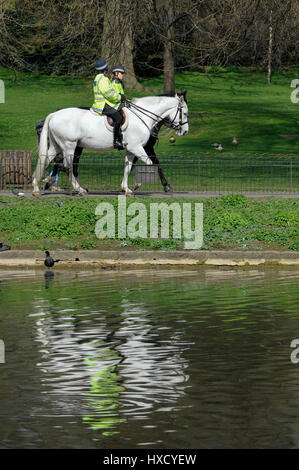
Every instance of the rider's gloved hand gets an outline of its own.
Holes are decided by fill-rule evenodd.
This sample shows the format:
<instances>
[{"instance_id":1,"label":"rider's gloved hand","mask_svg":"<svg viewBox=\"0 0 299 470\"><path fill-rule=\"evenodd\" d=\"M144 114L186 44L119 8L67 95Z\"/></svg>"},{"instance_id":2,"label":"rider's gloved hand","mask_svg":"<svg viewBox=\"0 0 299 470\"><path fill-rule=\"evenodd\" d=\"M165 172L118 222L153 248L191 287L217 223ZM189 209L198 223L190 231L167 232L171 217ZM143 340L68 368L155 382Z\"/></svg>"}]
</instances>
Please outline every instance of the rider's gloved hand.
<instances>
[{"instance_id":1,"label":"rider's gloved hand","mask_svg":"<svg viewBox=\"0 0 299 470\"><path fill-rule=\"evenodd\" d=\"M126 96L123 94L121 94L121 103L125 103L127 100Z\"/></svg>"}]
</instances>

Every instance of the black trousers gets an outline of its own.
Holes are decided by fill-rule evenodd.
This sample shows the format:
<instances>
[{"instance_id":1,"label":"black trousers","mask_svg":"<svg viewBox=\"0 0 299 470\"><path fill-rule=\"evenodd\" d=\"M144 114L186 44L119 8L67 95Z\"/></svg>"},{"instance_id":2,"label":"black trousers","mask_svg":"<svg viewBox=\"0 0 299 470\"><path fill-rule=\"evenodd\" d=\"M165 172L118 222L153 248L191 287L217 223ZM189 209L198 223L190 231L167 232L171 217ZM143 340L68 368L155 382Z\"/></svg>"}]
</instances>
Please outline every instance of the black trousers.
<instances>
[{"instance_id":1,"label":"black trousers","mask_svg":"<svg viewBox=\"0 0 299 470\"><path fill-rule=\"evenodd\" d=\"M117 110L114 109L106 103L102 113L109 116L114 120L115 124L120 126L122 124L123 118L122 113L121 115L120 109L122 108L122 104Z\"/></svg>"}]
</instances>

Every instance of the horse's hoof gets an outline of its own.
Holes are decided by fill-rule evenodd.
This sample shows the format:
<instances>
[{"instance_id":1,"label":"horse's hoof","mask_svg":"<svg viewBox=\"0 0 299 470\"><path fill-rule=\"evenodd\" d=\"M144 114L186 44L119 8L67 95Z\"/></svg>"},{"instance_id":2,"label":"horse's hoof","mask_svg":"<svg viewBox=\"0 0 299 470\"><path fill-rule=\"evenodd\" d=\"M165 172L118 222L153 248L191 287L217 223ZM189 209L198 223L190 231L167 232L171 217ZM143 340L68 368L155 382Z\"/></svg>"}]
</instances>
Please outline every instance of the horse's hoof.
<instances>
[{"instance_id":1,"label":"horse's hoof","mask_svg":"<svg viewBox=\"0 0 299 470\"><path fill-rule=\"evenodd\" d=\"M173 187L172 189L171 185L168 184L164 186L164 192L172 192L173 191Z\"/></svg>"},{"instance_id":2,"label":"horse's hoof","mask_svg":"<svg viewBox=\"0 0 299 470\"><path fill-rule=\"evenodd\" d=\"M49 190L53 192L62 192L63 190L63 189L56 185L52 185L54 186L50 186Z\"/></svg>"},{"instance_id":3,"label":"horse's hoof","mask_svg":"<svg viewBox=\"0 0 299 470\"><path fill-rule=\"evenodd\" d=\"M130 190L126 190L125 192L125 196L128 197L132 197L133 196L133 192Z\"/></svg>"},{"instance_id":4,"label":"horse's hoof","mask_svg":"<svg viewBox=\"0 0 299 470\"><path fill-rule=\"evenodd\" d=\"M135 191L141 187L141 183L135 183L133 191Z\"/></svg>"},{"instance_id":5,"label":"horse's hoof","mask_svg":"<svg viewBox=\"0 0 299 470\"><path fill-rule=\"evenodd\" d=\"M87 195L87 191L84 189L82 188L79 190L78 191L79 196L83 196Z\"/></svg>"},{"instance_id":6,"label":"horse's hoof","mask_svg":"<svg viewBox=\"0 0 299 470\"><path fill-rule=\"evenodd\" d=\"M32 195L35 197L39 197L40 196L40 192L32 192Z\"/></svg>"}]
</instances>

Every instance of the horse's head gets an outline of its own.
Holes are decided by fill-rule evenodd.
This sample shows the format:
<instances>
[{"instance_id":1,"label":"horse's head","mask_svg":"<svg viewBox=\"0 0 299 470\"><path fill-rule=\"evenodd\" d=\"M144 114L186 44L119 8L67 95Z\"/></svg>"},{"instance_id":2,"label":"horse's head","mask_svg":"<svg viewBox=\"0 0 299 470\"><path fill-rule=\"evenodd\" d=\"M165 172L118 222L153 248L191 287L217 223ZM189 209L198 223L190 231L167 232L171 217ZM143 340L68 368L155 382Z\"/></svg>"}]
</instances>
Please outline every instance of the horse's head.
<instances>
[{"instance_id":1,"label":"horse's head","mask_svg":"<svg viewBox=\"0 0 299 470\"><path fill-rule=\"evenodd\" d=\"M176 134L180 136L187 134L189 130L189 122L188 109L186 97L186 91L180 93L176 93L175 97L177 98L178 102L177 108L170 114L169 118L171 122L171 127L175 129Z\"/></svg>"}]
</instances>

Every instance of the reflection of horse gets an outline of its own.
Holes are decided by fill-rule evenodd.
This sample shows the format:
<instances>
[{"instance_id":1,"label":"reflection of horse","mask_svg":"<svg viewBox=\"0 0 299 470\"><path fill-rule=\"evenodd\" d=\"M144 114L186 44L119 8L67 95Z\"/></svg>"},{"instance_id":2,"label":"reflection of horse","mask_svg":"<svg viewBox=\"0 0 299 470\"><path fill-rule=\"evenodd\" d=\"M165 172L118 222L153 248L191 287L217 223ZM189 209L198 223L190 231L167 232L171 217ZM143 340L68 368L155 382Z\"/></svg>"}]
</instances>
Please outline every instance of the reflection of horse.
<instances>
[{"instance_id":1,"label":"reflection of horse","mask_svg":"<svg viewBox=\"0 0 299 470\"><path fill-rule=\"evenodd\" d=\"M44 123L40 138L39 157L33 178L33 194L38 195L39 191L38 184L42 177L45 169L56 156L62 153L63 157L63 166L68 169L69 177L74 189L82 195L87 191L79 185L73 170L73 166L76 148L88 148L94 150L109 150L113 148L112 132L105 125L104 116L97 116L86 109L72 108L67 108L48 115ZM188 114L188 109L184 93L179 93L172 97L167 96L149 97L134 99L126 110L128 117L128 126L123 132L123 138L126 148L126 158L124 175L121 186L127 195L133 193L128 187L128 178L136 158L149 165L159 163L153 149L157 136L154 132L158 132L163 123L174 129L177 135L184 135L189 131ZM160 168L159 174L163 185L166 187L167 183Z\"/></svg>"},{"instance_id":2,"label":"reflection of horse","mask_svg":"<svg viewBox=\"0 0 299 470\"><path fill-rule=\"evenodd\" d=\"M144 275L135 274L128 278L122 276L118 279L114 274L105 273L109 276L104 279L97 276L93 278L73 275L67 281L74 286L81 283L81 294L75 299L68 296L69 288L58 279L53 278L51 287L54 292L57 287L64 293L60 298L51 299L40 292L33 301L34 325L34 337L40 359L37 364L41 379L42 392L47 394L48 399L43 410L45 414L64 415L82 416L83 422L91 428L102 432L119 433L119 425L129 417L148 419L143 415L155 413L161 406L178 407L178 401L185 393L188 363L183 354L186 350L185 330L175 325L171 329L161 332L148 307L143 303ZM95 290L95 297L90 298L90 292L86 286ZM39 410L35 406L31 411L31 415L39 414ZM99 298L96 294L99 290L104 294Z\"/></svg>"}]
</instances>

